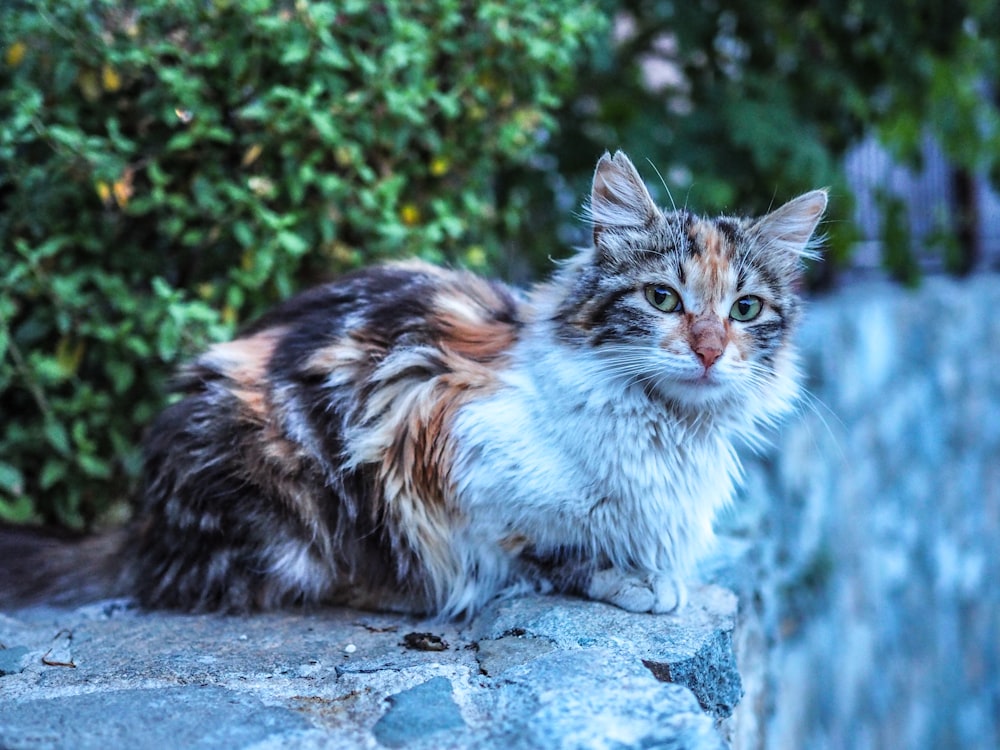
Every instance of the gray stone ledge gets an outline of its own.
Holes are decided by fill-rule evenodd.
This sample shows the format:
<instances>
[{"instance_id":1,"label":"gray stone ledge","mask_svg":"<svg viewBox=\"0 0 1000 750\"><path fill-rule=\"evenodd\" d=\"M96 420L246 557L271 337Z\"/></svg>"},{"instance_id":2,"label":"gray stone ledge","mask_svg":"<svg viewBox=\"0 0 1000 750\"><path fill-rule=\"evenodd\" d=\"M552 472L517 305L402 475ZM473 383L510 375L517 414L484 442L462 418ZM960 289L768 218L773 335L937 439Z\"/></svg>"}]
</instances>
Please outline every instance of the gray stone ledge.
<instances>
[{"instance_id":1,"label":"gray stone ledge","mask_svg":"<svg viewBox=\"0 0 1000 750\"><path fill-rule=\"evenodd\" d=\"M469 624L453 624L341 609L231 616L139 612L126 602L106 602L74 610L35 608L0 616L0 748L168 747L291 748L503 748L674 748L678 750L715 750L725 747L722 722L742 694L731 647L737 600L728 590L710 586L693 590L689 607L680 615L634 615L603 604L562 597L521 597L495 602ZM409 633L428 633L430 637L405 638Z\"/></svg>"}]
</instances>

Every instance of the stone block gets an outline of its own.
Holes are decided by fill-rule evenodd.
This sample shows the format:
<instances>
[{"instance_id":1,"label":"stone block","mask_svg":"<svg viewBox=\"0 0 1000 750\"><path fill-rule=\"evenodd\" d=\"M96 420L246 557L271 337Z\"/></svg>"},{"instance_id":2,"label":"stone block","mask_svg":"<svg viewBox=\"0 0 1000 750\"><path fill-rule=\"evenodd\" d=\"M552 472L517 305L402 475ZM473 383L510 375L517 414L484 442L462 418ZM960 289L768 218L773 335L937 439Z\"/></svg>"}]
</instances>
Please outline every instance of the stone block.
<instances>
[{"instance_id":1,"label":"stone block","mask_svg":"<svg viewBox=\"0 0 1000 750\"><path fill-rule=\"evenodd\" d=\"M250 747L272 737L307 730L310 726L303 717L288 709L265 705L258 699L244 693L217 687L193 685L144 689L101 690L75 695L0 704L0 748L44 747L53 750L105 750L109 748L124 748L158 750L172 747L208 750L223 747L237 749Z\"/></svg>"},{"instance_id":2,"label":"stone block","mask_svg":"<svg viewBox=\"0 0 1000 750\"><path fill-rule=\"evenodd\" d=\"M692 693L678 685L659 682L639 663L621 650L598 647L553 651L530 662L506 671L501 685L498 710L504 719L499 746L543 750L639 750L643 748L672 748L676 750L723 750L726 746L711 720L700 708Z\"/></svg>"},{"instance_id":3,"label":"stone block","mask_svg":"<svg viewBox=\"0 0 1000 750\"><path fill-rule=\"evenodd\" d=\"M546 642L554 649L600 648L616 650L642 664L659 680L678 683L690 689L706 711L718 718L728 717L743 693L732 647L732 635L737 609L736 596L719 586L703 586L692 590L688 606L676 615L659 615L630 613L609 605L570 598L526 597L503 600L489 607L473 626L481 649L491 640L507 640L511 635ZM535 644L530 649L542 652L545 648Z\"/></svg>"},{"instance_id":4,"label":"stone block","mask_svg":"<svg viewBox=\"0 0 1000 750\"><path fill-rule=\"evenodd\" d=\"M465 723L453 698L451 684L445 677L436 677L389 697L390 707L386 713L374 726L373 733L376 740L387 748L399 748L441 732L465 727Z\"/></svg>"}]
</instances>

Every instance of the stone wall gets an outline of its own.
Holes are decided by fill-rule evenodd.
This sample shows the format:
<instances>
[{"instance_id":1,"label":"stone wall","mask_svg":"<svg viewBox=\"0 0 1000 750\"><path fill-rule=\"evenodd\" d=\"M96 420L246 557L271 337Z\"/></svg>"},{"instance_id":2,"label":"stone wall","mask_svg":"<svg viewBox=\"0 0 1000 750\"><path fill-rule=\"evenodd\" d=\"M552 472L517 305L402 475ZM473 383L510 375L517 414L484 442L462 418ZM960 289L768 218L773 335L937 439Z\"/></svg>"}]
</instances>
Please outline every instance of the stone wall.
<instances>
[{"instance_id":1,"label":"stone wall","mask_svg":"<svg viewBox=\"0 0 1000 750\"><path fill-rule=\"evenodd\" d=\"M729 531L717 576L739 590L742 610L736 641L746 695L734 718L733 743L738 748L1000 748L1000 276L958 281L933 278L914 292L883 284L862 285L812 302L800 339L811 396L799 417L784 426L766 458L747 458L748 488L725 524Z\"/></svg>"},{"instance_id":2,"label":"stone wall","mask_svg":"<svg viewBox=\"0 0 1000 750\"><path fill-rule=\"evenodd\" d=\"M879 285L854 288L812 303L801 339L811 396L801 414L777 434L767 458L747 458L747 489L726 519L720 554L703 570L705 578L738 591L738 598L716 585L694 588L689 608L677 616L633 615L603 604L560 596L498 600L470 623L441 623L339 609L233 617L136 611L128 602L108 602L72 610L42 608L0 614L0 747L80 748L189 746L336 748L405 747L409 750L613 748L742 749L1000 748L1000 312L1000 276L960 282L932 279L917 293Z\"/></svg>"},{"instance_id":3,"label":"stone wall","mask_svg":"<svg viewBox=\"0 0 1000 750\"><path fill-rule=\"evenodd\" d=\"M128 600L110 600L72 609L41 606L0 614L0 749L101 750L108 747L339 750L393 748L412 750L643 750L725 750L730 717L742 691L731 644L738 600L718 585L692 588L689 605L680 616L632 614L605 604L570 597L528 596L495 600L470 623L449 623L338 608L231 616L140 611Z\"/></svg>"}]
</instances>

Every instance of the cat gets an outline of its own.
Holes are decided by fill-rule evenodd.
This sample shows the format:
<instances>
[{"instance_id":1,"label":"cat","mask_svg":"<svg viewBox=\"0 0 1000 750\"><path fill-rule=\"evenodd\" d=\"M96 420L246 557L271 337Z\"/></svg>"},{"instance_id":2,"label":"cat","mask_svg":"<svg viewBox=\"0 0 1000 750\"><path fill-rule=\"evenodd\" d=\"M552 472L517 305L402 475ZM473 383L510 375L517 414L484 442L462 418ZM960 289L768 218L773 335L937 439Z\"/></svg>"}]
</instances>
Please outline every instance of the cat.
<instances>
[{"instance_id":1,"label":"cat","mask_svg":"<svg viewBox=\"0 0 1000 750\"><path fill-rule=\"evenodd\" d=\"M148 432L137 516L122 553L129 591L147 608L240 611L322 602L451 618L472 616L498 593L527 589L576 593L635 612L669 613L683 606L692 565L713 545L713 518L731 499L739 470L734 441L760 442L762 430L793 409L799 389L792 335L801 311L796 289L827 199L825 190L809 192L759 219L709 218L658 208L631 161L621 151L600 157L587 211L594 241L557 269L552 278L524 293L468 273L411 261L359 270L282 303L228 342L215 344L180 372L177 401L167 406Z\"/></svg>"}]
</instances>

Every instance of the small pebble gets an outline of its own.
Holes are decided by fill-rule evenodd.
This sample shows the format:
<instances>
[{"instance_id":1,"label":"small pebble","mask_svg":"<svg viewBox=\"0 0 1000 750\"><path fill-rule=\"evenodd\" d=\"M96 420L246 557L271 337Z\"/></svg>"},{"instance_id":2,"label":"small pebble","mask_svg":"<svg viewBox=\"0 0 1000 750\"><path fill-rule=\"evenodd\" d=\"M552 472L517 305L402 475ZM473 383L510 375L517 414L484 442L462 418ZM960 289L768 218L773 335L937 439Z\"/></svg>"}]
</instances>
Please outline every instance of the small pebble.
<instances>
[{"instance_id":1,"label":"small pebble","mask_svg":"<svg viewBox=\"0 0 1000 750\"><path fill-rule=\"evenodd\" d=\"M355 652L357 648L355 644L351 643L346 645L343 650L347 654L351 654Z\"/></svg>"}]
</instances>

